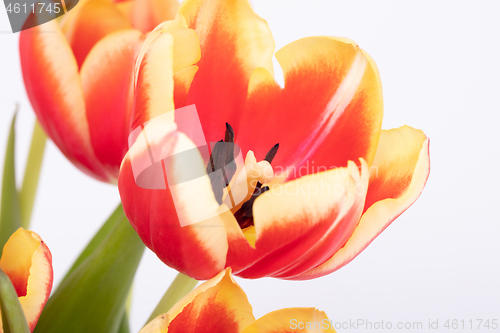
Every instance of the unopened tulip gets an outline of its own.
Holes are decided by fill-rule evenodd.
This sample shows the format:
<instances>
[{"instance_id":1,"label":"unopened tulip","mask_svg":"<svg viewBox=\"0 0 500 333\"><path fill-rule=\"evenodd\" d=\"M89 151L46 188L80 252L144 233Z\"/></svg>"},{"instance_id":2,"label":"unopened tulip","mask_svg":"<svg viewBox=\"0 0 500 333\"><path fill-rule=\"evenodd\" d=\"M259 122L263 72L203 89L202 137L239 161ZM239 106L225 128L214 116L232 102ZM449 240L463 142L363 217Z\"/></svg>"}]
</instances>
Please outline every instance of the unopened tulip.
<instances>
[{"instance_id":1,"label":"unopened tulip","mask_svg":"<svg viewBox=\"0 0 500 333\"><path fill-rule=\"evenodd\" d=\"M22 71L28 96L38 119L47 134L71 162L84 172L101 181L116 183L120 164L127 150L127 137L133 98L133 71L135 59L147 33L163 21L174 18L178 5L177 0L130 0L114 2L110 0L81 0L77 6L62 17L60 21L55 20L21 32L20 39L20 51Z\"/></svg>"}]
</instances>

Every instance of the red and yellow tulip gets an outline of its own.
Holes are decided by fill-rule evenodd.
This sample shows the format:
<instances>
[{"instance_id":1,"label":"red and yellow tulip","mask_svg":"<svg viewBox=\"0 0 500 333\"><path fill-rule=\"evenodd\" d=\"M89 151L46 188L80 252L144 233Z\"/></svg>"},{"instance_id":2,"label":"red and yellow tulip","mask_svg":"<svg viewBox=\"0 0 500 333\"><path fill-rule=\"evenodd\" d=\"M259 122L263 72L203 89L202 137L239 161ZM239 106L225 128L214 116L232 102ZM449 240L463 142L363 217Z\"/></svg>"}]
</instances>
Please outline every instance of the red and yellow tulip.
<instances>
[{"instance_id":1,"label":"red and yellow tulip","mask_svg":"<svg viewBox=\"0 0 500 333\"><path fill-rule=\"evenodd\" d=\"M390 130L381 130L383 114L382 92L379 74L374 61L354 42L345 38L323 37L304 38L287 45L276 53L285 77L284 89L274 79L271 58L274 52L274 42L266 22L256 15L247 0L187 0L182 3L175 21L163 23L150 34L140 52L136 67L135 96L131 130L143 128L147 135L148 144L135 141L123 161L120 172L119 188L125 213L143 241L166 264L195 279L210 279L228 266L239 276L249 278L271 277L296 280L309 279L329 274L350 262L419 197L429 174L429 142L423 132L406 126ZM146 165L154 163L162 176L177 183L184 167L168 159L156 160L154 151L166 156L194 149L198 146L189 132L189 123L180 117L157 117L192 104L196 106L206 140L214 143L227 137L226 123L232 125L234 141L246 156L245 165L249 190L247 209L243 211L241 203L229 209L217 196L212 181L207 174L197 179L196 186L173 186L162 189L147 189L137 185L132 163ZM199 154L189 166L204 170L207 162ZM274 158L264 157L278 142L280 147ZM198 223L199 212L210 212L213 217ZM224 190L224 200L237 184L233 182ZM162 123L150 122L162 118Z\"/></svg>"},{"instance_id":2,"label":"red and yellow tulip","mask_svg":"<svg viewBox=\"0 0 500 333\"><path fill-rule=\"evenodd\" d=\"M0 262L0 267L5 274L9 277L16 291L30 330L33 331L51 292L53 281L52 256L48 248L38 234L20 228L11 236L4 246ZM0 317L0 332L4 332L3 331Z\"/></svg>"},{"instance_id":3,"label":"red and yellow tulip","mask_svg":"<svg viewBox=\"0 0 500 333\"><path fill-rule=\"evenodd\" d=\"M158 316L141 330L140 333L174 333L178 332L187 333L212 332L233 333L310 332L335 332L332 324L324 312L311 308L290 308L278 310L265 315L257 320L253 317L252 308L244 292L232 278L230 269L226 269L210 280L204 283L187 295L172 307L168 313Z\"/></svg>"},{"instance_id":4,"label":"red and yellow tulip","mask_svg":"<svg viewBox=\"0 0 500 333\"><path fill-rule=\"evenodd\" d=\"M27 93L37 117L45 131L67 158L81 170L97 179L108 182L116 182L121 161L127 150L127 137L133 98L133 71L135 59L146 34L162 21L173 18L178 8L177 0L129 0L112 2L112 0L83 0L58 22L52 21L22 32L20 38L20 53L22 70Z\"/></svg>"}]
</instances>

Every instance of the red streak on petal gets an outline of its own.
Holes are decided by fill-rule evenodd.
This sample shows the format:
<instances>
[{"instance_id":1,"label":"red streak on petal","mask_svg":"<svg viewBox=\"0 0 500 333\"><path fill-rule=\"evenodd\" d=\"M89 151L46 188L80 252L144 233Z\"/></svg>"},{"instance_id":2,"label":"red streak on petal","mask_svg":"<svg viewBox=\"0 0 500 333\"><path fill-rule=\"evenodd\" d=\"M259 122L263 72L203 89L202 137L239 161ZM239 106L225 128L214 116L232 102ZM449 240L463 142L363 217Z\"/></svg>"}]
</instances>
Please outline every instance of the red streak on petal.
<instances>
[{"instance_id":1,"label":"red streak on petal","mask_svg":"<svg viewBox=\"0 0 500 333\"><path fill-rule=\"evenodd\" d=\"M181 311L172 321L169 325L168 331L174 333L212 333L214 332L235 333L239 332L238 327L239 329L238 323L234 321L235 315L234 310L226 307L219 302L216 302L217 294L214 294L207 299L199 300L203 302L202 307L196 306L197 301L196 298L201 298L202 295L198 296Z\"/></svg>"}]
</instances>

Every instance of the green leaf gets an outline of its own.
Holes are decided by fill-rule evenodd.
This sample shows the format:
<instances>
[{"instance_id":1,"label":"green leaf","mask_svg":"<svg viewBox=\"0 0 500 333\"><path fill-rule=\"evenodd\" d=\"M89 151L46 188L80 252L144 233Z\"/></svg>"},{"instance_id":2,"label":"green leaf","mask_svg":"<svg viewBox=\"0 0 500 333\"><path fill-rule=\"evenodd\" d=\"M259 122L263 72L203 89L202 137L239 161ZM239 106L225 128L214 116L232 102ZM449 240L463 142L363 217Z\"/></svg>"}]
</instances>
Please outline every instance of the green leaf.
<instances>
[{"instance_id":1,"label":"green leaf","mask_svg":"<svg viewBox=\"0 0 500 333\"><path fill-rule=\"evenodd\" d=\"M27 322L16 292L9 277L0 269L0 304L4 333L30 333L29 327Z\"/></svg>"},{"instance_id":2,"label":"green leaf","mask_svg":"<svg viewBox=\"0 0 500 333\"><path fill-rule=\"evenodd\" d=\"M125 311L122 317L121 323L119 329L117 333L130 333L129 323L128 320L128 316L127 311Z\"/></svg>"},{"instance_id":3,"label":"green leaf","mask_svg":"<svg viewBox=\"0 0 500 333\"><path fill-rule=\"evenodd\" d=\"M95 234L91 241L90 241L69 270L61 283L62 284L71 273L83 262L84 262L103 241L109 234L111 232L118 221L123 218L123 210L121 205L119 205L105 223L101 227L99 231ZM117 333L128 333L130 332L128 320L128 315L126 310L123 315L121 320L120 327ZM127 297L125 309L130 306L131 290L130 290Z\"/></svg>"},{"instance_id":4,"label":"green leaf","mask_svg":"<svg viewBox=\"0 0 500 333\"><path fill-rule=\"evenodd\" d=\"M128 319L130 314L130 310L132 302L133 289L133 285L128 294L125 306L125 310L121 321L120 327L117 333L130 333L129 323Z\"/></svg>"},{"instance_id":5,"label":"green leaf","mask_svg":"<svg viewBox=\"0 0 500 333\"><path fill-rule=\"evenodd\" d=\"M178 273L178 274L150 316L146 323L148 323L158 316L169 311L171 307L177 303L181 299L195 288L198 282L198 281L188 276Z\"/></svg>"},{"instance_id":6,"label":"green leaf","mask_svg":"<svg viewBox=\"0 0 500 333\"><path fill-rule=\"evenodd\" d=\"M38 121L35 121L32 137L30 149L23 179L22 187L19 193L19 199L21 219L21 224L23 228L28 229L30 222L38 184L40 172L44 154L47 138Z\"/></svg>"},{"instance_id":7,"label":"green leaf","mask_svg":"<svg viewBox=\"0 0 500 333\"><path fill-rule=\"evenodd\" d=\"M21 221L19 199L16 187L15 166L15 122L17 113L17 109L12 120L8 139L4 165L1 197L0 210L0 251L2 251L5 244L9 238L21 225Z\"/></svg>"},{"instance_id":8,"label":"green leaf","mask_svg":"<svg viewBox=\"0 0 500 333\"><path fill-rule=\"evenodd\" d=\"M101 333L117 332L120 326L125 309L126 299L132 284L133 278L145 248L142 242L127 220L120 205L110 218L92 240L77 260L76 264L48 301L35 329L35 333L81 333Z\"/></svg>"},{"instance_id":9,"label":"green leaf","mask_svg":"<svg viewBox=\"0 0 500 333\"><path fill-rule=\"evenodd\" d=\"M121 203L108 219L101 227L88 244L79 256L75 261L72 266L66 274L61 283L62 284L78 266L88 258L103 242L107 238L111 232L115 227L124 217L123 209Z\"/></svg>"}]
</instances>

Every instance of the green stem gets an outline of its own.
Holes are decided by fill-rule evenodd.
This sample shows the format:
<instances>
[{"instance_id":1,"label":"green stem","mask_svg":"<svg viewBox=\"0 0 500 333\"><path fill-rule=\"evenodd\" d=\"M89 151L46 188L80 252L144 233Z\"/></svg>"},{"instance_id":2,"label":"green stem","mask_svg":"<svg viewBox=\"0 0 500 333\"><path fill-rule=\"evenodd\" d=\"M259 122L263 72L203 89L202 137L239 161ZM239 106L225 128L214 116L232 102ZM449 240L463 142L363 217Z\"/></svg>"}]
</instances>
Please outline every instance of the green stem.
<instances>
[{"instance_id":1,"label":"green stem","mask_svg":"<svg viewBox=\"0 0 500 333\"><path fill-rule=\"evenodd\" d=\"M134 285L132 285L129 291L126 302L125 306L125 310L122 317L119 329L117 333L130 333L129 321L128 319L130 315L130 311L132 302L133 286Z\"/></svg>"},{"instance_id":2,"label":"green stem","mask_svg":"<svg viewBox=\"0 0 500 333\"><path fill-rule=\"evenodd\" d=\"M21 225L21 221L19 203L19 198L16 186L15 163L15 123L17 112L17 106L11 123L6 150L3 174L1 199L0 208L0 253L3 249L3 247L9 238Z\"/></svg>"},{"instance_id":3,"label":"green stem","mask_svg":"<svg viewBox=\"0 0 500 333\"><path fill-rule=\"evenodd\" d=\"M21 215L21 224L23 228L28 229L30 222L37 189L41 167L43 159L47 138L38 121L35 121L30 148L21 190L19 196Z\"/></svg>"},{"instance_id":4,"label":"green stem","mask_svg":"<svg viewBox=\"0 0 500 333\"><path fill-rule=\"evenodd\" d=\"M0 303L2 318L4 333L30 333L30 332L24 313L20 304L18 296L9 277L0 269Z\"/></svg>"},{"instance_id":5,"label":"green stem","mask_svg":"<svg viewBox=\"0 0 500 333\"><path fill-rule=\"evenodd\" d=\"M120 324L120 326L117 333L130 333L130 330L128 320L128 314L126 310L123 314Z\"/></svg>"},{"instance_id":6,"label":"green stem","mask_svg":"<svg viewBox=\"0 0 500 333\"><path fill-rule=\"evenodd\" d=\"M177 276L174 280L162 298L149 318L146 324L148 323L159 315L168 312L173 305L190 292L196 287L198 281L179 272Z\"/></svg>"},{"instance_id":7,"label":"green stem","mask_svg":"<svg viewBox=\"0 0 500 333\"><path fill-rule=\"evenodd\" d=\"M39 333L88 333L102 333L117 332L122 322L127 297L131 288L133 279L145 248L141 240L126 218L125 214L120 204L115 211L78 258L76 266L72 267L69 273L53 293L44 308L34 332Z\"/></svg>"}]
</instances>

